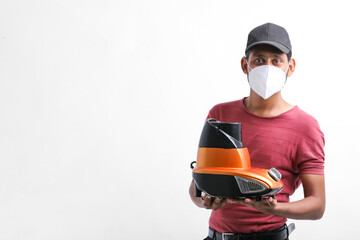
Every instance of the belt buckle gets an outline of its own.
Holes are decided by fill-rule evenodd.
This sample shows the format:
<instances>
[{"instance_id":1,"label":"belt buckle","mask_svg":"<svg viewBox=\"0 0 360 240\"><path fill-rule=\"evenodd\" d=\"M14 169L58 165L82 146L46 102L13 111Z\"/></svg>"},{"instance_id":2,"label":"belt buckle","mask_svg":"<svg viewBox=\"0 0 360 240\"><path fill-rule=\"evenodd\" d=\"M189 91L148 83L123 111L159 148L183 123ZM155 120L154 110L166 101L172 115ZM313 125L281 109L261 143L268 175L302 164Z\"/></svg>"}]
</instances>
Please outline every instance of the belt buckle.
<instances>
[{"instance_id":1,"label":"belt buckle","mask_svg":"<svg viewBox=\"0 0 360 240\"><path fill-rule=\"evenodd\" d=\"M236 235L233 233L223 233L221 234L222 236L222 240L226 240L227 238L225 237L230 236Z\"/></svg>"}]
</instances>

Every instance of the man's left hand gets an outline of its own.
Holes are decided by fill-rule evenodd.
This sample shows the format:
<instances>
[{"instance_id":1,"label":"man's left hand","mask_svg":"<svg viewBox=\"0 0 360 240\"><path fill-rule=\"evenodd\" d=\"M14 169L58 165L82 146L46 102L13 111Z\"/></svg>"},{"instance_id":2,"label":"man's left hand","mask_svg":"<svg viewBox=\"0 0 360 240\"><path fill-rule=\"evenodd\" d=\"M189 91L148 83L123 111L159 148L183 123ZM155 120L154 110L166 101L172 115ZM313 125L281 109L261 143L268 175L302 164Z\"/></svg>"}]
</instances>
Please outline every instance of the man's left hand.
<instances>
[{"instance_id":1,"label":"man's left hand","mask_svg":"<svg viewBox=\"0 0 360 240\"><path fill-rule=\"evenodd\" d=\"M254 199L248 199L250 198L242 199L227 199L228 203L236 203L244 205L258 210L266 214L272 214L274 210L277 205L277 200L271 197L263 199L263 201L257 201Z\"/></svg>"}]
</instances>

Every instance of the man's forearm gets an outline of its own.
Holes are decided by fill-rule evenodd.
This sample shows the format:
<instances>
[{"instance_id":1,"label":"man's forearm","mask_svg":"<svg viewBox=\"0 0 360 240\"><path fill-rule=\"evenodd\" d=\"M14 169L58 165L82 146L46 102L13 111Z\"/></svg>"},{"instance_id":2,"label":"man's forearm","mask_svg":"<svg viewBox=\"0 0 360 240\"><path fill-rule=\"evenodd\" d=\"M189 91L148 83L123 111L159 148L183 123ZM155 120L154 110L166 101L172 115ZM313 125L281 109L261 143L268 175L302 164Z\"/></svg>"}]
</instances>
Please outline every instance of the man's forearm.
<instances>
[{"instance_id":1,"label":"man's forearm","mask_svg":"<svg viewBox=\"0 0 360 240\"><path fill-rule=\"evenodd\" d=\"M312 196L311 196L301 200L293 202L280 203L279 202L273 210L270 210L269 214L277 215L293 219L304 219L315 220L319 219L323 216L325 209L325 204L322 203L322 200L316 197Z\"/></svg>"}]
</instances>

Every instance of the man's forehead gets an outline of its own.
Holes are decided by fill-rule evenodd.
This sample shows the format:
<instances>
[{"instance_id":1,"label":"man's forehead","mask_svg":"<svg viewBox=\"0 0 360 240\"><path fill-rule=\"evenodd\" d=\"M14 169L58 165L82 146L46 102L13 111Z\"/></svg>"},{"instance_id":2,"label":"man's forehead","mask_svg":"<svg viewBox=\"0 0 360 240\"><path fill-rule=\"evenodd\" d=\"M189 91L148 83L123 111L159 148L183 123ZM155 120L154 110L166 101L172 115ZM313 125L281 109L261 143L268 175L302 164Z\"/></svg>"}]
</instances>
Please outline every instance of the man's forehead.
<instances>
[{"instance_id":1,"label":"man's forehead","mask_svg":"<svg viewBox=\"0 0 360 240\"><path fill-rule=\"evenodd\" d=\"M283 57L287 57L287 55L278 49L272 46L268 45L262 45L253 48L250 53L250 56L266 56Z\"/></svg>"}]
</instances>

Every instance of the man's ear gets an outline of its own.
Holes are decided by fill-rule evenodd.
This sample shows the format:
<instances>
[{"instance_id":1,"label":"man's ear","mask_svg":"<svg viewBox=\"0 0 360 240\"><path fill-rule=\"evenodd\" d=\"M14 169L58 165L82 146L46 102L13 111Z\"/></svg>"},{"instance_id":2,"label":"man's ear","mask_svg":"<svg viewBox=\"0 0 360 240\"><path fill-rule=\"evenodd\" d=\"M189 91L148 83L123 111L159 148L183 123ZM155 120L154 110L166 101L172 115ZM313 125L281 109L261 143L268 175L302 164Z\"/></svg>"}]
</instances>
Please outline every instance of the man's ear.
<instances>
[{"instance_id":1,"label":"man's ear","mask_svg":"<svg viewBox=\"0 0 360 240\"><path fill-rule=\"evenodd\" d=\"M248 74L248 67L246 57L244 56L241 60L241 67L244 73L244 74Z\"/></svg>"},{"instance_id":2,"label":"man's ear","mask_svg":"<svg viewBox=\"0 0 360 240\"><path fill-rule=\"evenodd\" d=\"M293 73L295 71L296 63L294 59L291 59L289 63L289 67L287 75L289 78Z\"/></svg>"}]
</instances>

